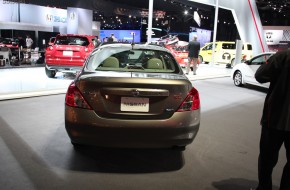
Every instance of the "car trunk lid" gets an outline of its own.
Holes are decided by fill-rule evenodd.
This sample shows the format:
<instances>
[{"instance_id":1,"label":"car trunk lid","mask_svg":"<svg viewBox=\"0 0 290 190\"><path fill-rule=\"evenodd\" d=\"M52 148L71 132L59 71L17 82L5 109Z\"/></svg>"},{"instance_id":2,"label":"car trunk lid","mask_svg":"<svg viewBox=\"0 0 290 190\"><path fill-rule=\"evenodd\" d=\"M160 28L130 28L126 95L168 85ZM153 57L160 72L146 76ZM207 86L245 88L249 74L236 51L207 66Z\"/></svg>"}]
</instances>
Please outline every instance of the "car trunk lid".
<instances>
[{"instance_id":1,"label":"car trunk lid","mask_svg":"<svg viewBox=\"0 0 290 190\"><path fill-rule=\"evenodd\" d=\"M91 75L85 75L81 76L82 80L77 81L76 84L86 100L94 110L98 116L108 118L139 119L165 119L170 117L178 108L192 87L190 82L187 80L176 80L184 77L183 75L175 74L160 74L156 73L152 74L144 73L134 73L129 72L120 74L118 72L118 77L112 77L114 72L104 72L105 74Z\"/></svg>"}]
</instances>

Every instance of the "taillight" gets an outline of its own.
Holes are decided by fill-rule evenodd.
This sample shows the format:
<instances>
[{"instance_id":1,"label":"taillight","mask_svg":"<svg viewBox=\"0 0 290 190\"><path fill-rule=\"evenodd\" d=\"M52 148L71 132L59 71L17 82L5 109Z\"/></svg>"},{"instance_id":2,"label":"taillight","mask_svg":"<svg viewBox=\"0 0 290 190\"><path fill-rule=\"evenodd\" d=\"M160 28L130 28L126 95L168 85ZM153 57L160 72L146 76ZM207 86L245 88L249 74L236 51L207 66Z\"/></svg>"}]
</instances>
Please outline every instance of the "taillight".
<instances>
[{"instance_id":1,"label":"taillight","mask_svg":"<svg viewBox=\"0 0 290 190\"><path fill-rule=\"evenodd\" d=\"M192 88L190 92L189 92L187 96L181 104L177 111L177 112L181 112L190 111L196 110L200 108L200 102L199 95L198 91L194 88Z\"/></svg>"},{"instance_id":2,"label":"taillight","mask_svg":"<svg viewBox=\"0 0 290 190\"><path fill-rule=\"evenodd\" d=\"M86 109L92 109L87 102L86 102L78 88L76 87L74 82L72 82L68 88L66 95L65 101L68 106L72 107L76 107Z\"/></svg>"}]
</instances>

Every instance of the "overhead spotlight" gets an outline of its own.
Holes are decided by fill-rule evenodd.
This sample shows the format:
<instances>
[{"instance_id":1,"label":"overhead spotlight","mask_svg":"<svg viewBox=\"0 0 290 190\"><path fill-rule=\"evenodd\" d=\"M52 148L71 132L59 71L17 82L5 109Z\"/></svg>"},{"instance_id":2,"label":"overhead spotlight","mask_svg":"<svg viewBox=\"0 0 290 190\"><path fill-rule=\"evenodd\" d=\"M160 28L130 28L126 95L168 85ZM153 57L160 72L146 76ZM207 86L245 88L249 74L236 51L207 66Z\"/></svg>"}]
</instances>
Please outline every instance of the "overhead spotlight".
<instances>
[{"instance_id":1,"label":"overhead spotlight","mask_svg":"<svg viewBox=\"0 0 290 190\"><path fill-rule=\"evenodd\" d=\"M187 15L188 13L187 9L186 11L185 9L184 14Z\"/></svg>"},{"instance_id":2,"label":"overhead spotlight","mask_svg":"<svg viewBox=\"0 0 290 190\"><path fill-rule=\"evenodd\" d=\"M130 18L133 16L129 15L129 19Z\"/></svg>"}]
</instances>

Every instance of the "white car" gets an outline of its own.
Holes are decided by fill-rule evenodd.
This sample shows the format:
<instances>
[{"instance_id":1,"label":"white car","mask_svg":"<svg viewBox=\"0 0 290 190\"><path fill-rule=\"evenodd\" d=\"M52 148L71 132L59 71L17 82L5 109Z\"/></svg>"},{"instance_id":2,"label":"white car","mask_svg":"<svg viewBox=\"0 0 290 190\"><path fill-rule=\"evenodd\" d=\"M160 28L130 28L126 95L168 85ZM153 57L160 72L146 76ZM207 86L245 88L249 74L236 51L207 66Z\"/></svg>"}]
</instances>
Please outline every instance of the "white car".
<instances>
[{"instance_id":1,"label":"white car","mask_svg":"<svg viewBox=\"0 0 290 190\"><path fill-rule=\"evenodd\" d=\"M268 88L269 87L269 83L264 83L262 84L255 80L255 74L257 70L262 64L266 64L266 62L270 56L271 56L276 53L274 52L265 52L253 57L253 58L242 63L240 63L234 66L231 73L231 76L236 86L242 86L245 84L250 84L254 85Z\"/></svg>"}]
</instances>

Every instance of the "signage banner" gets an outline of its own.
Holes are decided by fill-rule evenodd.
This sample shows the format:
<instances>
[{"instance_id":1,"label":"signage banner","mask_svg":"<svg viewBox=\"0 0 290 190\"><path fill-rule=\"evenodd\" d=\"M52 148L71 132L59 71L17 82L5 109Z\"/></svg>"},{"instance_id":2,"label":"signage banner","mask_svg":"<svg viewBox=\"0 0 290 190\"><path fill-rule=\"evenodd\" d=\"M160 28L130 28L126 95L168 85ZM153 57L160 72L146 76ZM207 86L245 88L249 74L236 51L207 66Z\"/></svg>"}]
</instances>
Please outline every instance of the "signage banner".
<instances>
[{"instance_id":1,"label":"signage banner","mask_svg":"<svg viewBox=\"0 0 290 190\"><path fill-rule=\"evenodd\" d=\"M43 25L59 26L66 27L67 23L67 11L64 9L53 8L49 7L45 7L27 4L21 4L20 7L20 21L24 23L29 23Z\"/></svg>"},{"instance_id":2,"label":"signage banner","mask_svg":"<svg viewBox=\"0 0 290 190\"><path fill-rule=\"evenodd\" d=\"M279 44L280 40L281 42L283 38L283 30L264 30L264 32L266 40L267 45L275 45Z\"/></svg>"}]
</instances>

